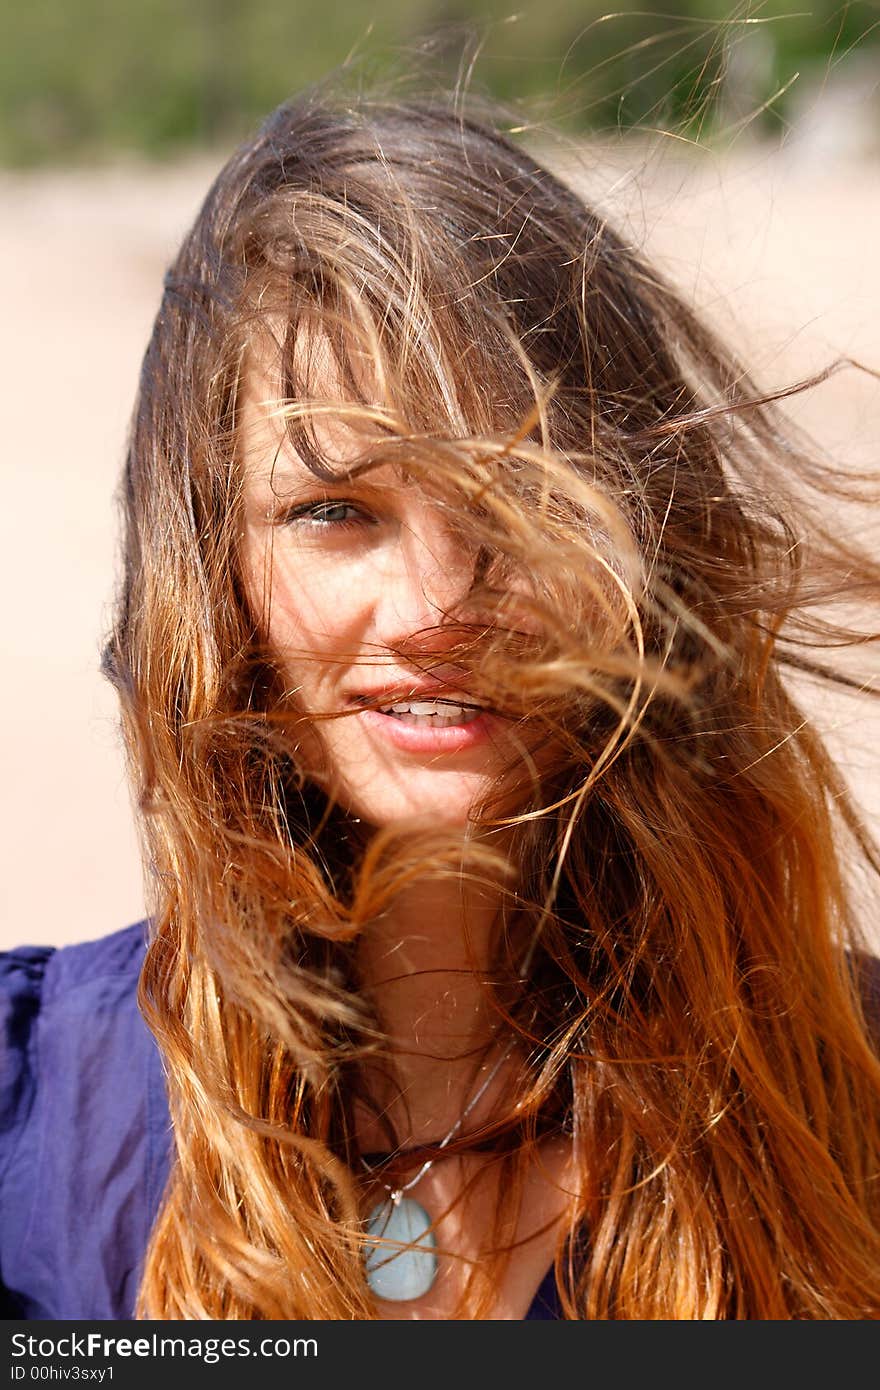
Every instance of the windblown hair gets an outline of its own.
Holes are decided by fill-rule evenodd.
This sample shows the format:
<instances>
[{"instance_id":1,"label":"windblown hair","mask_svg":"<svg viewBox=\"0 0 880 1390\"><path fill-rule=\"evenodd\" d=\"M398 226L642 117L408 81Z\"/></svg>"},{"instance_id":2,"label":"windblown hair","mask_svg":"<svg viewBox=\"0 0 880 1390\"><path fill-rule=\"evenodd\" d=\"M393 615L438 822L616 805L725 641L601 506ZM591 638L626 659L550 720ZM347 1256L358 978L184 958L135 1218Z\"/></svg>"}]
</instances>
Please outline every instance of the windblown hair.
<instances>
[{"instance_id":1,"label":"windblown hair","mask_svg":"<svg viewBox=\"0 0 880 1390\"><path fill-rule=\"evenodd\" d=\"M315 91L279 109L222 170L171 269L144 363L125 476L125 579L106 662L119 693L149 872L152 929L140 1001L164 1055L176 1145L171 1177L146 1257L138 1314L154 1318L373 1318L362 1267L365 1181L350 1135L362 1064L384 1046L373 1008L357 982L357 936L420 869L505 874L505 903L485 984L506 1030L524 1040L529 1064L482 1135L506 1177L494 1235L467 1282L461 1316L486 1316L530 1154L545 1135L571 1135L582 1179L558 1248L557 1278L569 1318L873 1318L880 1313L880 1071L863 997L865 949L850 862L876 875L879 860L830 756L793 697L789 672L849 684L839 651L871 636L845 617L847 603L865 611L880 595L880 564L846 545L826 518L827 500L859 489L790 431L778 407L642 255L491 120L438 99L355 102ZM370 832L304 774L298 748L308 726L243 585L239 436L242 373L250 360L269 364L289 440L319 477L392 463L427 489L477 563L480 624L453 610L390 661L456 663L522 742L518 763L474 811L468 859L439 833ZM357 463L330 458L317 423L333 410L359 438ZM330 393L312 344L317 325L331 346L342 389Z\"/></svg>"}]
</instances>

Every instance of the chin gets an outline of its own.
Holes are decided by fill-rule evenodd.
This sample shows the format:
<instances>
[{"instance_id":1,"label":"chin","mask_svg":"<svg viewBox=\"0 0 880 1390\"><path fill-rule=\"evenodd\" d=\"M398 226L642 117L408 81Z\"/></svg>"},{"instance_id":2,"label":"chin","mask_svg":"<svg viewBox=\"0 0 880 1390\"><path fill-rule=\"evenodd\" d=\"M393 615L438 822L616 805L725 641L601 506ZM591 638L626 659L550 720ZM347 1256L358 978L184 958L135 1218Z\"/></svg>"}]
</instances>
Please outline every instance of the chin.
<instances>
[{"instance_id":1,"label":"chin","mask_svg":"<svg viewBox=\"0 0 880 1390\"><path fill-rule=\"evenodd\" d=\"M377 808L362 808L361 818L377 828L403 828L410 827L414 830L443 830L465 834L469 824L469 808L453 808L446 806L432 806L422 803L418 806L413 805Z\"/></svg>"}]
</instances>

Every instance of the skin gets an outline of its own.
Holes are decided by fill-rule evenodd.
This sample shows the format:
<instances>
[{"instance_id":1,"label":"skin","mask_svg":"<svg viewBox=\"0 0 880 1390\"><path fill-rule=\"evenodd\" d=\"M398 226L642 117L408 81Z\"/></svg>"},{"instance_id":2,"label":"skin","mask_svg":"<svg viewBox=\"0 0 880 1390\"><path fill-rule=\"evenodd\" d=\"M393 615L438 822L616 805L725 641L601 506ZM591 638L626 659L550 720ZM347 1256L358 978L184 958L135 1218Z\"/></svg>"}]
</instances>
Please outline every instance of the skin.
<instances>
[{"instance_id":1,"label":"skin","mask_svg":"<svg viewBox=\"0 0 880 1390\"><path fill-rule=\"evenodd\" d=\"M382 687L407 688L428 678L447 699L463 689L464 672L441 658L456 638L438 627L444 613L455 612L465 622L486 619L468 603L476 560L449 531L435 503L388 465L362 479L327 483L315 477L284 438L282 423L272 414L272 385L263 372L248 375L240 402L242 452L245 463L245 526L243 550L247 585L254 606L263 616L269 642L282 661L295 705L312 716L352 709L354 698ZM439 754L398 749L354 712L346 717L323 720L302 749L306 767L351 813L379 827L404 821L465 831L474 799L489 789L512 755L499 720L491 744ZM356 458L356 441L349 427L331 420L318 427L322 445L343 463ZM442 660L427 675L414 659L409 666L393 654L402 642Z\"/></svg>"},{"instance_id":2,"label":"skin","mask_svg":"<svg viewBox=\"0 0 880 1390\"><path fill-rule=\"evenodd\" d=\"M387 465L354 482L327 483L315 477L292 448L272 403L278 393L267 370L252 362L240 395L240 455L244 476L242 552L246 590L283 671L296 707L311 717L349 708L358 692L425 679L422 670L402 664L392 649L436 625L445 611L479 623L481 615L467 608L475 564L432 501ZM485 1069L499 1056L490 1043L494 1025L475 971L488 961L488 936L503 901L500 884L426 876L409 886L359 941L359 962L396 1060L397 1087L373 1078L372 1091L394 1123L400 1147L437 1141L449 1131L474 1093L475 1054L487 1049ZM356 714L315 722L298 750L308 772L354 814L378 828L403 824L441 828L461 836L463 851L470 833L468 813L517 753L500 723L486 743L449 753L419 753L395 747ZM515 1239L523 1242L499 1291L496 1317L522 1318L552 1258L556 1226L565 1203L567 1149L548 1149L527 1185ZM466 1222L459 1204L438 1224L438 1241L462 1256L475 1255L498 1196L489 1166L468 1201ZM448 1317L461 1287L465 1265L442 1259L440 1279L426 1298L380 1310L387 1317ZM411 1195L442 1211L479 1160L458 1158L436 1162ZM321 445L342 462L354 457L355 439L348 427L330 417L318 427ZM468 1128L480 1125L521 1060L514 1051L468 1119ZM357 1138L363 1152L387 1148L387 1133L365 1112L359 1119ZM432 673L452 689L462 674L450 665ZM429 642L433 654L443 638L434 631ZM333 364L327 356L330 395Z\"/></svg>"}]
</instances>

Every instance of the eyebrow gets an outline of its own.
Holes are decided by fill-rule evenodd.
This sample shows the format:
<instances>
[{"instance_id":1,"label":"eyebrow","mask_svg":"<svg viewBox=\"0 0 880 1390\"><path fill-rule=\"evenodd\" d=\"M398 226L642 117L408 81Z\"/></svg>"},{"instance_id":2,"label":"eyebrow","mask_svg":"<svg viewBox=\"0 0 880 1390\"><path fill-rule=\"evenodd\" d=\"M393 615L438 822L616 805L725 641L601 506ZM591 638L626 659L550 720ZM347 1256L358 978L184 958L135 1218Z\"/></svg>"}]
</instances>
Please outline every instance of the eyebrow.
<instances>
[{"instance_id":1,"label":"eyebrow","mask_svg":"<svg viewBox=\"0 0 880 1390\"><path fill-rule=\"evenodd\" d=\"M373 475L389 465L380 464L374 469L352 477L345 474L336 478L320 477L309 470L305 464L280 455L273 463L250 470L251 481L266 488L273 495L287 496L306 493L333 495L353 487L366 494L379 495L402 485L402 480L389 476L378 482Z\"/></svg>"}]
</instances>

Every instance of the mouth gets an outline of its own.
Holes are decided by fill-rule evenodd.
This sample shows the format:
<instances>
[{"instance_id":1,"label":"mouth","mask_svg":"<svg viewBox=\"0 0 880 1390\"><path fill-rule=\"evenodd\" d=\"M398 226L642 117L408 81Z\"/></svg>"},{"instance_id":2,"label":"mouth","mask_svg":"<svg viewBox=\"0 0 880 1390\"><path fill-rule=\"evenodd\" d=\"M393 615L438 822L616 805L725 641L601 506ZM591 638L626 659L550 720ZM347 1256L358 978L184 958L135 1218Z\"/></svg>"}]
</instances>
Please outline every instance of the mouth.
<instances>
[{"instance_id":1,"label":"mouth","mask_svg":"<svg viewBox=\"0 0 880 1390\"><path fill-rule=\"evenodd\" d=\"M440 728L465 725L478 719L484 708L481 704L439 698L399 701L377 707L380 713L412 727Z\"/></svg>"},{"instance_id":2,"label":"mouth","mask_svg":"<svg viewBox=\"0 0 880 1390\"><path fill-rule=\"evenodd\" d=\"M489 710L487 706L478 701L449 696L429 696L422 692L408 696L396 695L395 699L390 691L387 698L382 699L383 691L375 694L362 694L354 696L353 703L375 711L398 722L415 727L440 728L465 725L474 721Z\"/></svg>"},{"instance_id":3,"label":"mouth","mask_svg":"<svg viewBox=\"0 0 880 1390\"><path fill-rule=\"evenodd\" d=\"M495 723L488 705L460 694L435 695L424 690L406 692L398 688L353 696L352 703L362 709L361 718L378 734L385 734L397 748L414 753L462 751L489 738Z\"/></svg>"}]
</instances>

